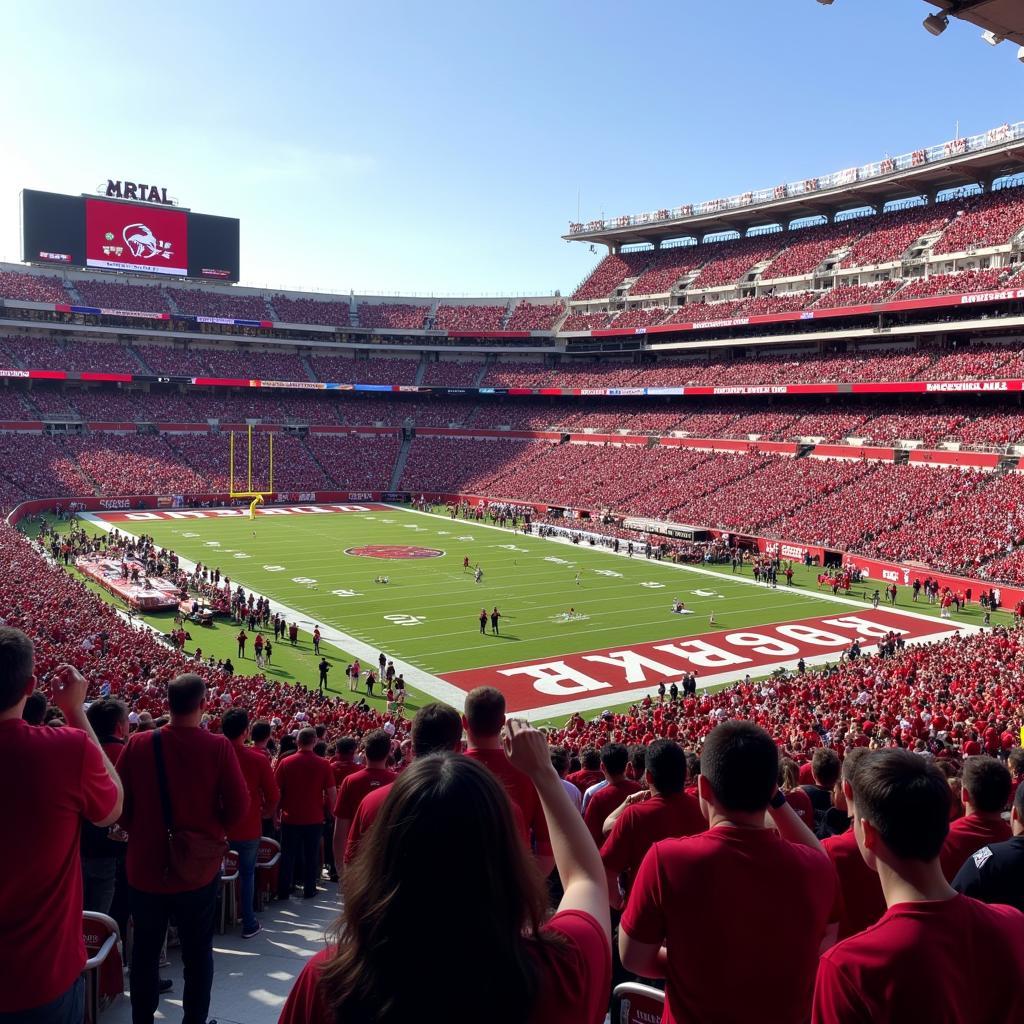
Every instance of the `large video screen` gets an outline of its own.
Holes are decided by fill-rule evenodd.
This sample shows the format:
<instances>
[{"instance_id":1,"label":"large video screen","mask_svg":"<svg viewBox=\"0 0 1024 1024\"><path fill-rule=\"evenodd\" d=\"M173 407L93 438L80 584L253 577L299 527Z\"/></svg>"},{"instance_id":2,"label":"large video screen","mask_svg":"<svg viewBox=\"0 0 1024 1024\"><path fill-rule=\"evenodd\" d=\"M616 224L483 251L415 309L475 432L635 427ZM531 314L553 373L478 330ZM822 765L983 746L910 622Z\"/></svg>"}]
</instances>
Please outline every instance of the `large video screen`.
<instances>
[{"instance_id":1,"label":"large video screen","mask_svg":"<svg viewBox=\"0 0 1024 1024\"><path fill-rule=\"evenodd\" d=\"M23 260L31 263L232 281L239 280L239 223L237 219L199 214L172 207L26 190L22 194L22 222Z\"/></svg>"},{"instance_id":2,"label":"large video screen","mask_svg":"<svg viewBox=\"0 0 1024 1024\"><path fill-rule=\"evenodd\" d=\"M86 235L86 265L91 268L172 275L183 277L188 275L188 213L171 207L145 207L99 199L85 199Z\"/></svg>"}]
</instances>

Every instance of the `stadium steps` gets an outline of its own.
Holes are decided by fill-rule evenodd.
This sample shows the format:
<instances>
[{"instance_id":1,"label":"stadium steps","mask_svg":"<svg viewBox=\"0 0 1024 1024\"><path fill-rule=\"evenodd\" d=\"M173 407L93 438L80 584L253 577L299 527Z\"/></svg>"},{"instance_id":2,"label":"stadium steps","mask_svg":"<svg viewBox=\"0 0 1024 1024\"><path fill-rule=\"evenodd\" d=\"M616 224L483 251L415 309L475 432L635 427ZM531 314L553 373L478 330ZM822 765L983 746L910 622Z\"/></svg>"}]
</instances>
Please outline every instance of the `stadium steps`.
<instances>
[{"instance_id":1,"label":"stadium steps","mask_svg":"<svg viewBox=\"0 0 1024 1024\"><path fill-rule=\"evenodd\" d=\"M146 374L156 375L155 371L146 361L139 350L131 345L127 345L127 350L140 366Z\"/></svg>"},{"instance_id":2,"label":"stadium steps","mask_svg":"<svg viewBox=\"0 0 1024 1024\"><path fill-rule=\"evenodd\" d=\"M417 368L414 380L414 385L421 385L424 381L428 365L426 358L425 357L420 359Z\"/></svg>"},{"instance_id":3,"label":"stadium steps","mask_svg":"<svg viewBox=\"0 0 1024 1024\"><path fill-rule=\"evenodd\" d=\"M801 443L797 445L795 457L800 458L808 456L814 451L815 444Z\"/></svg>"},{"instance_id":4,"label":"stadium steps","mask_svg":"<svg viewBox=\"0 0 1024 1024\"><path fill-rule=\"evenodd\" d=\"M303 438L301 442L310 461L320 468L323 473L326 480L330 481L332 485L337 485L338 482L332 474L328 466L319 458L314 450L308 443L308 438Z\"/></svg>"},{"instance_id":5,"label":"stadium steps","mask_svg":"<svg viewBox=\"0 0 1024 1024\"><path fill-rule=\"evenodd\" d=\"M299 358L302 366L306 373L309 380L314 382L318 381L315 371L311 364L307 355L299 353Z\"/></svg>"},{"instance_id":6,"label":"stadium steps","mask_svg":"<svg viewBox=\"0 0 1024 1024\"><path fill-rule=\"evenodd\" d=\"M167 289L162 287L161 291L164 298L171 313L180 313L180 310Z\"/></svg>"},{"instance_id":7,"label":"stadium steps","mask_svg":"<svg viewBox=\"0 0 1024 1024\"><path fill-rule=\"evenodd\" d=\"M388 490L397 491L411 450L413 439L408 437L404 437L397 457L393 468Z\"/></svg>"},{"instance_id":8,"label":"stadium steps","mask_svg":"<svg viewBox=\"0 0 1024 1024\"><path fill-rule=\"evenodd\" d=\"M894 464L899 465L909 465L909 459L910 453L909 449L899 448L894 449Z\"/></svg>"},{"instance_id":9,"label":"stadium steps","mask_svg":"<svg viewBox=\"0 0 1024 1024\"><path fill-rule=\"evenodd\" d=\"M265 296L264 300L267 311L270 313L270 318L272 321L279 322L281 318L274 307L269 296Z\"/></svg>"},{"instance_id":10,"label":"stadium steps","mask_svg":"<svg viewBox=\"0 0 1024 1024\"><path fill-rule=\"evenodd\" d=\"M1000 456L999 462L995 470L996 474L1000 475L1017 470L1020 460L1019 456L1004 455Z\"/></svg>"},{"instance_id":11,"label":"stadium steps","mask_svg":"<svg viewBox=\"0 0 1024 1024\"><path fill-rule=\"evenodd\" d=\"M472 386L478 388L482 386L487 373L498 357L493 353L487 355L485 359L477 373Z\"/></svg>"},{"instance_id":12,"label":"stadium steps","mask_svg":"<svg viewBox=\"0 0 1024 1024\"><path fill-rule=\"evenodd\" d=\"M72 304L85 306L90 304L85 302L81 295L70 279L65 279L63 282L65 289L73 300Z\"/></svg>"}]
</instances>

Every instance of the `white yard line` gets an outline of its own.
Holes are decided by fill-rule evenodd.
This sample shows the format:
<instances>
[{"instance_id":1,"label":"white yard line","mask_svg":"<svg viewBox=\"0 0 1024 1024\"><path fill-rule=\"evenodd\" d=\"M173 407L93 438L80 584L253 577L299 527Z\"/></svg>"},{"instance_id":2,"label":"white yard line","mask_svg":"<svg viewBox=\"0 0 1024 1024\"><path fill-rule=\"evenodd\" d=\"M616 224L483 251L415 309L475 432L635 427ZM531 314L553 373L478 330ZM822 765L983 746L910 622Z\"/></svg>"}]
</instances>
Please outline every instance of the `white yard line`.
<instances>
[{"instance_id":1,"label":"white yard line","mask_svg":"<svg viewBox=\"0 0 1024 1024\"><path fill-rule=\"evenodd\" d=\"M461 709L465 701L465 691L405 661L393 658L396 671L402 674L409 685L437 700ZM321 637L328 643L357 657L366 665L375 666L381 650L327 623L320 623ZM135 525L130 523L109 523L91 513L79 513L79 517L110 533L115 527L124 533L132 532L125 527ZM283 604L273 599L269 599L272 612L283 614L288 621L307 621L307 614ZM197 563L179 555L180 566L188 571L194 570ZM145 523L139 523L140 528L144 531ZM242 581L233 575L237 583ZM345 697L343 691L340 696Z\"/></svg>"}]
</instances>

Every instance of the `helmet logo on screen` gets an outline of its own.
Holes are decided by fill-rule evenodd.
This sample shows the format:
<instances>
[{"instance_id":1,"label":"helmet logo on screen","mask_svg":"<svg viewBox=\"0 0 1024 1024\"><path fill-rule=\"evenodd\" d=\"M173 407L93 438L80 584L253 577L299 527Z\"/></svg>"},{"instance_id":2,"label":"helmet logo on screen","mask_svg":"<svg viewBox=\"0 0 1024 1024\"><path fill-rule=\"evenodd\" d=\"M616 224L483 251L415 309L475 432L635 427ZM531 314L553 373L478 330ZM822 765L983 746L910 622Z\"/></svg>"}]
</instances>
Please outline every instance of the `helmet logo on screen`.
<instances>
[{"instance_id":1,"label":"helmet logo on screen","mask_svg":"<svg viewBox=\"0 0 1024 1024\"><path fill-rule=\"evenodd\" d=\"M159 256L169 260L173 255L172 242L158 240L151 229L145 224L139 222L126 225L122 233L123 238L133 256L138 259L153 259Z\"/></svg>"}]
</instances>

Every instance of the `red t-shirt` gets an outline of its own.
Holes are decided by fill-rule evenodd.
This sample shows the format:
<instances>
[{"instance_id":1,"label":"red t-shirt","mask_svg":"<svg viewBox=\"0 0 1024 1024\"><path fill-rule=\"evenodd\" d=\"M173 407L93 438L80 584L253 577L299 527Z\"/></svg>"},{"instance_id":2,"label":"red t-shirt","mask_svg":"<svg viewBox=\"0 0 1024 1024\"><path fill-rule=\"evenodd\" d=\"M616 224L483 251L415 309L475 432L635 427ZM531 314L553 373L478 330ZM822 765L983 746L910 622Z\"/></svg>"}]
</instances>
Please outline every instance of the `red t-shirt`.
<instances>
[{"instance_id":1,"label":"red t-shirt","mask_svg":"<svg viewBox=\"0 0 1024 1024\"><path fill-rule=\"evenodd\" d=\"M373 790L393 783L396 777L389 769L364 768L350 775L342 782L337 794L337 798L333 815L340 820L347 820L351 823L362 800Z\"/></svg>"},{"instance_id":2,"label":"red t-shirt","mask_svg":"<svg viewBox=\"0 0 1024 1024\"><path fill-rule=\"evenodd\" d=\"M566 776L566 780L575 785L580 790L581 794L585 794L586 790L604 779L603 773L599 770L591 770L583 769L576 772L571 773Z\"/></svg>"},{"instance_id":3,"label":"red t-shirt","mask_svg":"<svg viewBox=\"0 0 1024 1024\"><path fill-rule=\"evenodd\" d=\"M388 796L391 783L387 782L368 793L360 802L347 835L346 844L344 852L344 864L349 864L354 858L358 850L359 843L372 824Z\"/></svg>"},{"instance_id":4,"label":"red t-shirt","mask_svg":"<svg viewBox=\"0 0 1024 1024\"><path fill-rule=\"evenodd\" d=\"M887 910L878 875L867 866L860 852L852 826L847 832L825 839L822 844L835 868L843 898L839 924L838 938L842 939L862 931L876 922Z\"/></svg>"},{"instance_id":5,"label":"red t-shirt","mask_svg":"<svg viewBox=\"0 0 1024 1024\"><path fill-rule=\"evenodd\" d=\"M1001 819L992 823L972 814L955 820L950 825L950 829L940 854L940 860L943 872L947 880L951 882L968 858L984 846L1008 840L1012 834L1009 824Z\"/></svg>"},{"instance_id":6,"label":"red t-shirt","mask_svg":"<svg viewBox=\"0 0 1024 1024\"><path fill-rule=\"evenodd\" d=\"M343 780L349 776L361 770L361 767L353 761L342 761L335 759L330 762L334 776L336 787L340 787Z\"/></svg>"},{"instance_id":7,"label":"red t-shirt","mask_svg":"<svg viewBox=\"0 0 1024 1024\"><path fill-rule=\"evenodd\" d=\"M118 793L106 770L99 750L80 729L28 726L21 718L0 721L0 776L5 780L2 817L7 839L0 845L0 931L3 953L0 957L0 1013L13 1013L49 1003L65 992L82 971L86 960L82 931L82 883L79 848L81 819L102 820L112 812Z\"/></svg>"},{"instance_id":8,"label":"red t-shirt","mask_svg":"<svg viewBox=\"0 0 1024 1024\"><path fill-rule=\"evenodd\" d=\"M666 839L693 835L707 830L707 824L697 800L685 793L669 796L656 796L626 808L603 843L601 854L606 870L625 875L625 892L629 892L633 879L647 853L654 843Z\"/></svg>"},{"instance_id":9,"label":"red t-shirt","mask_svg":"<svg viewBox=\"0 0 1024 1024\"><path fill-rule=\"evenodd\" d=\"M518 806L525 824L532 834L536 845L536 853L542 856L551 855L551 846L547 825L536 789L527 775L513 766L502 749L492 749L472 748L466 751L467 756L483 764L495 774L504 786L511 800Z\"/></svg>"},{"instance_id":10,"label":"red t-shirt","mask_svg":"<svg viewBox=\"0 0 1024 1024\"><path fill-rule=\"evenodd\" d=\"M625 779L619 782L612 782L592 795L584 814L584 820L599 849L604 842L603 824L609 814L622 804L628 796L640 790L638 783Z\"/></svg>"},{"instance_id":11,"label":"red t-shirt","mask_svg":"<svg viewBox=\"0 0 1024 1024\"><path fill-rule=\"evenodd\" d=\"M810 1013L818 950L835 899L835 871L826 856L813 849L784 841L774 830L716 827L699 835L656 843L644 858L619 927L639 943L667 945L666 1004L664 1023L714 1020L717 1024L749 1024L754 1004L757 1019L778 1024L800 1024Z\"/></svg>"},{"instance_id":12,"label":"red t-shirt","mask_svg":"<svg viewBox=\"0 0 1024 1024\"><path fill-rule=\"evenodd\" d=\"M537 975L538 988L536 1002L528 1020L529 1024L598 1024L605 1019L611 985L611 963L609 943L596 920L582 911L563 911L552 917L542 930L559 933L564 941L561 945L543 949L536 943L530 943L530 953ZM308 962L297 979L282 1010L278 1024L334 1024L335 1019L323 1000L318 983L319 968L333 955L333 947L321 951ZM487 1020L486 1007L481 1007L481 1020Z\"/></svg>"},{"instance_id":13,"label":"red t-shirt","mask_svg":"<svg viewBox=\"0 0 1024 1024\"><path fill-rule=\"evenodd\" d=\"M328 791L335 787L334 775L329 762L309 749L295 753L279 763L276 774L280 795L282 822L291 825L310 825L324 822Z\"/></svg>"},{"instance_id":14,"label":"red t-shirt","mask_svg":"<svg viewBox=\"0 0 1024 1024\"><path fill-rule=\"evenodd\" d=\"M230 740L199 728L168 725L160 730L174 824L177 829L197 832L217 840L224 839L245 817L249 808L249 792ZM167 836L158 787L153 742L154 730L134 734L125 747L117 767L125 790L122 825L129 834L126 868L129 885L146 892L163 893L182 891L164 878L167 868Z\"/></svg>"},{"instance_id":15,"label":"red t-shirt","mask_svg":"<svg viewBox=\"0 0 1024 1024\"><path fill-rule=\"evenodd\" d=\"M232 743L232 745L249 792L249 803L246 815L242 822L233 828L230 838L237 841L244 841L261 838L262 833L263 812L266 807L268 813L276 805L279 798L279 789L269 760L263 754L241 744Z\"/></svg>"},{"instance_id":16,"label":"red t-shirt","mask_svg":"<svg viewBox=\"0 0 1024 1024\"><path fill-rule=\"evenodd\" d=\"M909 1021L941 1021L947 1024L971 1024L1024 1020L1024 913L1003 905L987 905L961 894L947 900L897 904L890 908L877 924L829 949L820 960L814 994L813 1017L814 1024L844 1024L858 1022L905 1024Z\"/></svg>"},{"instance_id":17,"label":"red t-shirt","mask_svg":"<svg viewBox=\"0 0 1024 1024\"><path fill-rule=\"evenodd\" d=\"M806 826L814 832L814 811L809 796L801 787L786 792L787 801Z\"/></svg>"}]
</instances>

